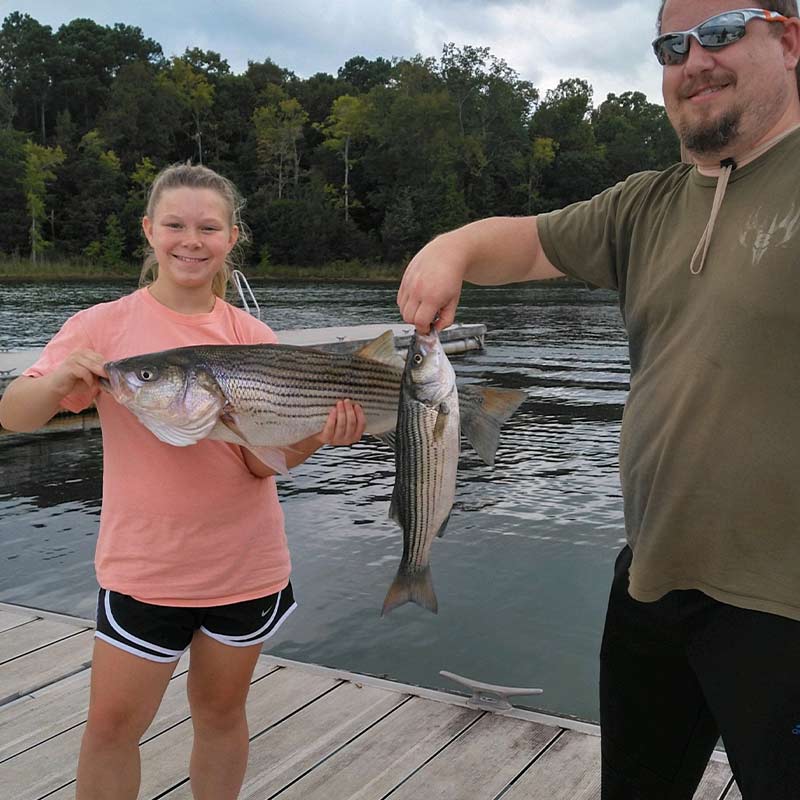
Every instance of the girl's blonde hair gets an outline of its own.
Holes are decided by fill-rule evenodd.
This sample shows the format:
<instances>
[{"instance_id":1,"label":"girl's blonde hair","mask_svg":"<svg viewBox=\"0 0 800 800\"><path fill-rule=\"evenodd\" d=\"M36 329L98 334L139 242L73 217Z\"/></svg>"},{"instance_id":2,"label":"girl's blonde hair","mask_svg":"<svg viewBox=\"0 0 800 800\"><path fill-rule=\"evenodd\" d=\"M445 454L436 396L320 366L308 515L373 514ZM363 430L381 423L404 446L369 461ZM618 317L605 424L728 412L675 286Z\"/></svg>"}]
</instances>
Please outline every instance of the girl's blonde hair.
<instances>
[{"instance_id":1,"label":"girl's blonde hair","mask_svg":"<svg viewBox=\"0 0 800 800\"><path fill-rule=\"evenodd\" d=\"M238 241L227 255L223 266L214 277L212 284L212 292L224 300L232 271L241 263L241 246L248 238L247 231L241 220L241 210L245 202L232 182L208 167L186 163L172 165L162 170L153 181L148 193L145 213L148 218L153 219L156 208L164 192L173 189L184 188L207 189L213 190L222 198L229 213L228 223L231 228L238 227L239 233ZM140 275L139 283L140 287L148 285L155 281L158 276L158 264L155 254L151 248L145 259Z\"/></svg>"}]
</instances>

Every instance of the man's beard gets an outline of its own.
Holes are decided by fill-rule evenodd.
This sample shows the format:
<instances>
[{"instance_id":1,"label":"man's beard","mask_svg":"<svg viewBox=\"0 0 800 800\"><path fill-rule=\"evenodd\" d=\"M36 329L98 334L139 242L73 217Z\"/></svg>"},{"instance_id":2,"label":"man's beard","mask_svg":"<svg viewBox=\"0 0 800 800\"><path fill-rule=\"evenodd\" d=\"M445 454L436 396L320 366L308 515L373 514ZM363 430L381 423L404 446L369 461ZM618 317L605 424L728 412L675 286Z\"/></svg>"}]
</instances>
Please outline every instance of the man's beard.
<instances>
[{"instance_id":1,"label":"man's beard","mask_svg":"<svg viewBox=\"0 0 800 800\"><path fill-rule=\"evenodd\" d=\"M679 132L681 141L687 150L697 154L718 153L726 148L739 136L739 124L742 116L738 110L731 110L719 119L713 122L692 126L687 123L681 124Z\"/></svg>"}]
</instances>

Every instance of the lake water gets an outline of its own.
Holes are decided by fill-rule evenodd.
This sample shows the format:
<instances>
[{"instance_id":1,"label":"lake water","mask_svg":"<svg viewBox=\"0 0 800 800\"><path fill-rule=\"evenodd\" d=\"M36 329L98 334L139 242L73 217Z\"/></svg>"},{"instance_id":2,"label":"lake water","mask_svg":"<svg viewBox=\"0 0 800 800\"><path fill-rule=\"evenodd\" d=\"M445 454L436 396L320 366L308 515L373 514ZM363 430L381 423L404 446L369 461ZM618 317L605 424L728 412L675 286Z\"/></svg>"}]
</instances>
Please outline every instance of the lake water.
<instances>
[{"instance_id":1,"label":"lake water","mask_svg":"<svg viewBox=\"0 0 800 800\"><path fill-rule=\"evenodd\" d=\"M627 346L615 295L560 283L494 288L466 287L458 320L487 324L486 350L452 359L462 380L525 390L528 399L504 428L495 468L487 468L469 448L461 456L455 507L445 536L432 547L432 568L439 605L438 616L409 603L381 619L380 608L402 553L401 532L387 517L394 472L393 455L380 444L366 440L351 448L324 449L279 483L294 566L293 582L300 607L266 649L279 656L451 690L458 688L437 673L443 669L495 684L543 687L544 695L514 702L549 712L596 721L599 644L613 562L624 540L617 448L623 407L628 387ZM100 509L101 437L99 431L0 437L0 599L90 618L97 592L92 563ZM393 287L368 285L329 286L268 284L253 286L265 320L276 329L400 322ZM0 350L43 346L71 312L130 292L131 284L0 284Z\"/></svg>"}]
</instances>

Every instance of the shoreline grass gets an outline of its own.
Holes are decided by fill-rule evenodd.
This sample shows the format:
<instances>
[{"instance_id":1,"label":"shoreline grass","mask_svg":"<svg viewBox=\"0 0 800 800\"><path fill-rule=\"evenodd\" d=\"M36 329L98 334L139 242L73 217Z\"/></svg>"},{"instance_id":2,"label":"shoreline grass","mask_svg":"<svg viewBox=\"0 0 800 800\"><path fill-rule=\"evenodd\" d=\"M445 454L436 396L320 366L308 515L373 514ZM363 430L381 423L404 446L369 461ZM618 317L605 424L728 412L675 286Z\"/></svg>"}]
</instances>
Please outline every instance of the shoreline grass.
<instances>
[{"instance_id":1,"label":"shoreline grass","mask_svg":"<svg viewBox=\"0 0 800 800\"><path fill-rule=\"evenodd\" d=\"M242 270L250 282L272 281L364 282L399 283L405 265L366 264L356 261L338 261L318 266L263 265L247 266ZM123 263L110 267L82 260L48 260L34 263L28 259L0 258L0 282L92 281L103 280L118 281L139 279L140 266Z\"/></svg>"}]
</instances>

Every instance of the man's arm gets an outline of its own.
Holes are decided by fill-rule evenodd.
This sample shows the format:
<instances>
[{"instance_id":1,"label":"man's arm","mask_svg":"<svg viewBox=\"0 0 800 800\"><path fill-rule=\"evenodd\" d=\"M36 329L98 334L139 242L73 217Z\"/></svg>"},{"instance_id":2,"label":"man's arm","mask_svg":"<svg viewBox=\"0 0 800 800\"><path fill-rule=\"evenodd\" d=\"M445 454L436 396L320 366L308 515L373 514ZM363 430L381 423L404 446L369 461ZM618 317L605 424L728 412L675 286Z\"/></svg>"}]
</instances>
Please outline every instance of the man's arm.
<instances>
[{"instance_id":1,"label":"man's arm","mask_svg":"<svg viewBox=\"0 0 800 800\"><path fill-rule=\"evenodd\" d=\"M407 267L398 294L398 305L404 320L415 325L422 332L428 332L432 321L439 315L435 325L439 330L453 323L463 281L481 285L496 285L558 277L562 276L545 255L540 242L536 217L495 217L478 221L437 237L416 254Z\"/></svg>"}]
</instances>

